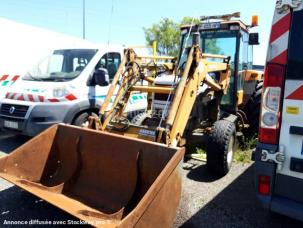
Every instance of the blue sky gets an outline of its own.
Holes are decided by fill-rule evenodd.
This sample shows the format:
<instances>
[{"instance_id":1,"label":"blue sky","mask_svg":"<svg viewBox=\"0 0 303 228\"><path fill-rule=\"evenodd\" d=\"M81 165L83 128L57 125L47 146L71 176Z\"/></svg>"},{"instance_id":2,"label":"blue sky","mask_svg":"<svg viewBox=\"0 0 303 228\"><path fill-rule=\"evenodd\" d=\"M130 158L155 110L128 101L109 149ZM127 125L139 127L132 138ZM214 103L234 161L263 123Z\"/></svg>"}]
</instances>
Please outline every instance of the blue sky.
<instances>
[{"instance_id":1,"label":"blue sky","mask_svg":"<svg viewBox=\"0 0 303 228\"><path fill-rule=\"evenodd\" d=\"M255 48L255 63L262 64L265 60L267 46L274 8L275 0L214 0L210 1L206 0L188 0L184 1L168 0L155 0L151 1L129 0L86 0L86 38L91 41L101 43L106 43L109 39L111 43L117 43L129 45L146 43L142 27L148 27L157 22L162 18L167 17L179 21L185 16L190 16L213 15L229 13L240 11L242 20L247 23L250 23L251 15L258 14L260 19L260 27L253 29L260 33L261 46ZM0 7L0 17L31 25L40 27L78 37L82 37L82 0L1 0Z\"/></svg>"}]
</instances>

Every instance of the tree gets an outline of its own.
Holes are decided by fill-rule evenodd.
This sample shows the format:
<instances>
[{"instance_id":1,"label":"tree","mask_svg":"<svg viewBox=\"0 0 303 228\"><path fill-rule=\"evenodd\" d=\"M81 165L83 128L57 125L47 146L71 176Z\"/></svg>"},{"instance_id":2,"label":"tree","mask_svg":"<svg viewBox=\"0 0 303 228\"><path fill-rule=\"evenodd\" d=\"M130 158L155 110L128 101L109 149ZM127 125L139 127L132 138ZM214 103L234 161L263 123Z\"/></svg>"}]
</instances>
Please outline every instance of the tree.
<instances>
[{"instance_id":1,"label":"tree","mask_svg":"<svg viewBox=\"0 0 303 228\"><path fill-rule=\"evenodd\" d=\"M162 18L159 23L155 24L153 24L151 28L143 28L148 45L152 45L152 41L157 41L157 50L158 54L163 55L171 55L176 56L178 51L179 45L179 27L177 23L176 24L173 20L166 18Z\"/></svg>"}]
</instances>

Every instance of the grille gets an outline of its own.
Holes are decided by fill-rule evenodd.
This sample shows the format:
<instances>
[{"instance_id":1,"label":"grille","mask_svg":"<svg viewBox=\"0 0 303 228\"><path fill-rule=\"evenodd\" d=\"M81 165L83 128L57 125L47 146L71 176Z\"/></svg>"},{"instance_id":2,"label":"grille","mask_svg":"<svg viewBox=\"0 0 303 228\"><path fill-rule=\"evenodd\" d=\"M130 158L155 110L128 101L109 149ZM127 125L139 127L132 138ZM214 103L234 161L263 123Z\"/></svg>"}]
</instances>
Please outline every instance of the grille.
<instances>
[{"instance_id":1,"label":"grille","mask_svg":"<svg viewBox=\"0 0 303 228\"><path fill-rule=\"evenodd\" d=\"M4 104L2 104L0 113L3 115L17 117L25 117L29 107L28 106L20 105ZM10 112L13 107L14 109L14 110L11 114Z\"/></svg>"}]
</instances>

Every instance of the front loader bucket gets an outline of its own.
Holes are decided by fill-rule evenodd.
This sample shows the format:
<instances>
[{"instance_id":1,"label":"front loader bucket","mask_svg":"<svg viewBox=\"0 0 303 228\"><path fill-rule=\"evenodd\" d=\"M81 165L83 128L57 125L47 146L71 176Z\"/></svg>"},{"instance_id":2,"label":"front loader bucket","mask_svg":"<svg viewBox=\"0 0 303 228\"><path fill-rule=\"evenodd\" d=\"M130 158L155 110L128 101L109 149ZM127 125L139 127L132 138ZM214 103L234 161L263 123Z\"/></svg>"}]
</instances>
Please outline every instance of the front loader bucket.
<instances>
[{"instance_id":1,"label":"front loader bucket","mask_svg":"<svg viewBox=\"0 0 303 228\"><path fill-rule=\"evenodd\" d=\"M178 169L178 165L182 159L185 150L178 148L170 148L164 145L136 139L60 124L48 129L8 155L0 159L0 176L16 185L80 219L97 227L168 227L172 225L180 199L181 189L181 179Z\"/></svg>"}]
</instances>

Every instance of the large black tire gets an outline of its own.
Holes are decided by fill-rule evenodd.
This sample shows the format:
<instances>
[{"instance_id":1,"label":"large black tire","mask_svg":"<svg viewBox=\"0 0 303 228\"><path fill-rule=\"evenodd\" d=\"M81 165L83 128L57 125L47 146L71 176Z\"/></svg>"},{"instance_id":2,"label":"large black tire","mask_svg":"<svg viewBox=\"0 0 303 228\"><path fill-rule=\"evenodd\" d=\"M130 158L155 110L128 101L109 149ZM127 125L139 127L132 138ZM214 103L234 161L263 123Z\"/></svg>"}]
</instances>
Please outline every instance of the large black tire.
<instances>
[{"instance_id":1,"label":"large black tire","mask_svg":"<svg viewBox=\"0 0 303 228\"><path fill-rule=\"evenodd\" d=\"M131 121L132 124L140 126L145 125L146 120L150 118L150 115L144 112L142 113L140 113L135 116Z\"/></svg>"},{"instance_id":2,"label":"large black tire","mask_svg":"<svg viewBox=\"0 0 303 228\"><path fill-rule=\"evenodd\" d=\"M258 133L259 123L259 119L261 106L261 102L263 85L263 81L259 81L256 85L255 90L253 94L246 105L244 110L246 114L248 123L250 127L244 130L244 135L247 137L252 137L257 135Z\"/></svg>"},{"instance_id":3,"label":"large black tire","mask_svg":"<svg viewBox=\"0 0 303 228\"><path fill-rule=\"evenodd\" d=\"M77 116L74 120L72 124L77 126L81 127L87 124L88 122L88 120L89 116L93 116L98 117L98 115L96 113L91 111L86 111L88 112L84 112Z\"/></svg>"},{"instance_id":4,"label":"large black tire","mask_svg":"<svg viewBox=\"0 0 303 228\"><path fill-rule=\"evenodd\" d=\"M206 151L207 155L207 168L213 173L220 176L223 176L227 174L231 168L235 149L236 141L236 131L235 124L229 121L225 120L220 120L214 123L212 134L211 132L208 139Z\"/></svg>"}]
</instances>

